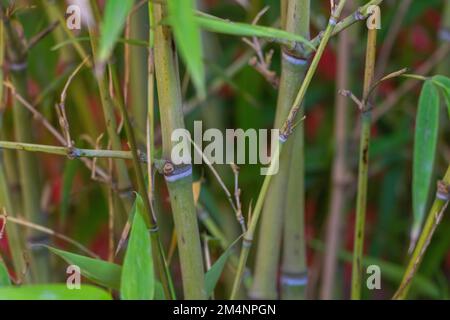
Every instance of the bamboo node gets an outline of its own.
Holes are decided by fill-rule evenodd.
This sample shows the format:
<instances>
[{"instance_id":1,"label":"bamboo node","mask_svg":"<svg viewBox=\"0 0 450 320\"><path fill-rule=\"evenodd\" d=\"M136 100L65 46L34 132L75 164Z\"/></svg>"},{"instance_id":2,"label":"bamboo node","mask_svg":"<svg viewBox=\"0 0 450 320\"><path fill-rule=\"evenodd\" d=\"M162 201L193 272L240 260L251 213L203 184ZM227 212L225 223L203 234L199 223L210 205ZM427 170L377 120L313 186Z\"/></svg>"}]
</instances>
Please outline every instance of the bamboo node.
<instances>
[{"instance_id":1,"label":"bamboo node","mask_svg":"<svg viewBox=\"0 0 450 320\"><path fill-rule=\"evenodd\" d=\"M178 165L174 165L172 162L166 161L162 169L162 173L163 173L166 181L169 182L174 182L183 179L192 175L192 165L184 165L186 164Z\"/></svg>"},{"instance_id":2,"label":"bamboo node","mask_svg":"<svg viewBox=\"0 0 450 320\"><path fill-rule=\"evenodd\" d=\"M157 225L153 226L154 227L148 229L148 232L151 233L155 233L159 232L159 227Z\"/></svg>"},{"instance_id":3,"label":"bamboo node","mask_svg":"<svg viewBox=\"0 0 450 320\"><path fill-rule=\"evenodd\" d=\"M446 42L450 42L450 28L446 28L444 27L439 30L439 39Z\"/></svg>"},{"instance_id":4,"label":"bamboo node","mask_svg":"<svg viewBox=\"0 0 450 320\"><path fill-rule=\"evenodd\" d=\"M436 197L441 200L446 201L450 201L450 184L449 184L444 181L438 181L437 186L437 190Z\"/></svg>"},{"instance_id":5,"label":"bamboo node","mask_svg":"<svg viewBox=\"0 0 450 320\"><path fill-rule=\"evenodd\" d=\"M308 59L302 58L289 53L284 50L282 52L283 59L293 65L297 65L303 66L307 64L308 63Z\"/></svg>"},{"instance_id":6,"label":"bamboo node","mask_svg":"<svg viewBox=\"0 0 450 320\"><path fill-rule=\"evenodd\" d=\"M79 149L72 147L70 147L68 148L67 157L72 160L75 159L80 158L82 155L81 151Z\"/></svg>"},{"instance_id":7,"label":"bamboo node","mask_svg":"<svg viewBox=\"0 0 450 320\"><path fill-rule=\"evenodd\" d=\"M16 71L16 72L25 70L27 67L27 62L16 63L10 62L8 66L10 71Z\"/></svg>"},{"instance_id":8,"label":"bamboo node","mask_svg":"<svg viewBox=\"0 0 450 320\"><path fill-rule=\"evenodd\" d=\"M355 20L359 21L360 20L364 20L366 17L367 16L363 13L361 8L359 8L359 9L355 11L353 17L354 15Z\"/></svg>"},{"instance_id":9,"label":"bamboo node","mask_svg":"<svg viewBox=\"0 0 450 320\"><path fill-rule=\"evenodd\" d=\"M50 237L46 234L41 234L39 235L31 236L27 238L27 243L28 241L29 246L33 248L33 250L36 249L43 249L45 245L50 245Z\"/></svg>"},{"instance_id":10,"label":"bamboo node","mask_svg":"<svg viewBox=\"0 0 450 320\"><path fill-rule=\"evenodd\" d=\"M308 282L308 274L307 272L297 273L292 273L286 272L282 274L280 279L282 284L286 286L306 286Z\"/></svg>"}]
</instances>

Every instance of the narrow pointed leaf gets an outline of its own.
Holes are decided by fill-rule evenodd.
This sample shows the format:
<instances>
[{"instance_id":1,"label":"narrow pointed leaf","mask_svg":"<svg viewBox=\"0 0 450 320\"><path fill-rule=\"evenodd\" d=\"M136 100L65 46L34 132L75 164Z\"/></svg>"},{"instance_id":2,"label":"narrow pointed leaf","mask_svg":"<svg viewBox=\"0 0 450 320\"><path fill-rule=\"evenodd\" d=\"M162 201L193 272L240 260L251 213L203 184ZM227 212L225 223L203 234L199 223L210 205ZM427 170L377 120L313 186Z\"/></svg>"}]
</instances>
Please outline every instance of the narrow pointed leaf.
<instances>
[{"instance_id":1,"label":"narrow pointed leaf","mask_svg":"<svg viewBox=\"0 0 450 320\"><path fill-rule=\"evenodd\" d=\"M289 32L274 28L230 21L207 15L200 15L195 17L195 18L201 27L209 31L219 33L238 36L258 37L284 40L286 41L299 42L315 50L315 48L311 43L303 37Z\"/></svg>"},{"instance_id":2,"label":"narrow pointed leaf","mask_svg":"<svg viewBox=\"0 0 450 320\"><path fill-rule=\"evenodd\" d=\"M127 300L153 300L155 293L155 281L150 238L143 216L144 212L143 207L143 202L141 197L137 194L134 218L124 262L122 269L121 294L122 299Z\"/></svg>"},{"instance_id":3,"label":"narrow pointed leaf","mask_svg":"<svg viewBox=\"0 0 450 320\"><path fill-rule=\"evenodd\" d=\"M8 271L5 265L1 259L0 257L0 287L8 286L11 285L11 282Z\"/></svg>"},{"instance_id":4,"label":"narrow pointed leaf","mask_svg":"<svg viewBox=\"0 0 450 320\"><path fill-rule=\"evenodd\" d=\"M431 81L426 81L422 89L420 97L416 120L413 167L413 182L412 191L413 201L414 223L412 233L412 240L414 241L420 230L425 214L427 202L430 192L432 179L433 167L435 156L438 136L439 114L439 94L437 89Z\"/></svg>"},{"instance_id":5,"label":"narrow pointed leaf","mask_svg":"<svg viewBox=\"0 0 450 320\"><path fill-rule=\"evenodd\" d=\"M169 22L172 27L178 49L183 59L192 78L194 84L200 97L205 97L205 73L203 61L203 52L200 27L194 13L195 5L194 0L185 0L181 1L177 0L168 0Z\"/></svg>"},{"instance_id":6,"label":"narrow pointed leaf","mask_svg":"<svg viewBox=\"0 0 450 320\"><path fill-rule=\"evenodd\" d=\"M90 285L81 285L81 289L75 289L71 290L67 288L66 284L46 284L42 285L33 285L18 287L14 287L12 286L0 288L0 300L110 300L112 299L110 294L104 290Z\"/></svg>"},{"instance_id":7,"label":"narrow pointed leaf","mask_svg":"<svg viewBox=\"0 0 450 320\"><path fill-rule=\"evenodd\" d=\"M210 297L213 293L216 286L220 278L224 268L228 259L232 253L233 248L240 238L240 237L234 241L222 254L219 258L205 274L205 290L207 297Z\"/></svg>"},{"instance_id":8,"label":"narrow pointed leaf","mask_svg":"<svg viewBox=\"0 0 450 320\"><path fill-rule=\"evenodd\" d=\"M106 1L103 19L101 26L101 33L99 51L99 60L103 62L108 59L125 25L128 14L132 8L134 1L132 0L121 0L119 1L116 0L112 1Z\"/></svg>"},{"instance_id":9,"label":"narrow pointed leaf","mask_svg":"<svg viewBox=\"0 0 450 320\"><path fill-rule=\"evenodd\" d=\"M100 285L104 286L108 288L119 290L120 288L121 266L116 264L97 259L90 258L51 247L48 247L51 252L57 255L63 259L69 264L73 265L77 265L81 270L81 274L92 281Z\"/></svg>"},{"instance_id":10,"label":"narrow pointed leaf","mask_svg":"<svg viewBox=\"0 0 450 320\"><path fill-rule=\"evenodd\" d=\"M445 99L449 117L450 119L450 78L441 75L437 75L433 77L433 83L434 83L439 86L442 90L440 91L442 92Z\"/></svg>"}]
</instances>

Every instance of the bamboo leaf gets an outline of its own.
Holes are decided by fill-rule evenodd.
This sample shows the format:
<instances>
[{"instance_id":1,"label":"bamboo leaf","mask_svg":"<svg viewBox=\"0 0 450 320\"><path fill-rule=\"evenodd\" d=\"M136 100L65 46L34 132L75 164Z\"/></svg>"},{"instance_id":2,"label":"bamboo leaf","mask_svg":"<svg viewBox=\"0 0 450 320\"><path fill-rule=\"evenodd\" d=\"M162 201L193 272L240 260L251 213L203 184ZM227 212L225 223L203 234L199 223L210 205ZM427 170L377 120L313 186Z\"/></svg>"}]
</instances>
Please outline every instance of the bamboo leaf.
<instances>
[{"instance_id":1,"label":"bamboo leaf","mask_svg":"<svg viewBox=\"0 0 450 320\"><path fill-rule=\"evenodd\" d=\"M144 212L144 205L141 197L137 194L136 201L135 212L129 241L122 270L121 293L122 300L153 300L155 293L155 281L150 238L143 216Z\"/></svg>"},{"instance_id":2,"label":"bamboo leaf","mask_svg":"<svg viewBox=\"0 0 450 320\"><path fill-rule=\"evenodd\" d=\"M310 41L307 40L302 36L278 29L269 27L229 21L207 15L194 16L196 20L201 27L209 31L219 33L238 36L260 37L265 38L278 39L295 42L299 42L315 50L315 48Z\"/></svg>"},{"instance_id":3,"label":"bamboo leaf","mask_svg":"<svg viewBox=\"0 0 450 320\"><path fill-rule=\"evenodd\" d=\"M193 0L185 0L181 1L177 0L168 0L169 22L172 27L177 46L191 76L194 84L200 97L204 97L206 92L205 87L205 73L203 61L203 52L200 28L194 14L195 4Z\"/></svg>"},{"instance_id":4,"label":"bamboo leaf","mask_svg":"<svg viewBox=\"0 0 450 320\"><path fill-rule=\"evenodd\" d=\"M11 285L11 281L9 275L8 270L5 265L1 258L0 259L0 287L8 286Z\"/></svg>"},{"instance_id":5,"label":"bamboo leaf","mask_svg":"<svg viewBox=\"0 0 450 320\"><path fill-rule=\"evenodd\" d=\"M449 117L450 119L450 78L441 75L437 75L433 77L433 83L439 86L442 90L443 95L445 99L447 107Z\"/></svg>"},{"instance_id":6,"label":"bamboo leaf","mask_svg":"<svg viewBox=\"0 0 450 320\"><path fill-rule=\"evenodd\" d=\"M222 254L219 258L205 274L205 286L206 296L209 297L213 294L214 290L226 264L226 263L232 252L234 246L238 241L242 237L240 237L234 241Z\"/></svg>"},{"instance_id":7,"label":"bamboo leaf","mask_svg":"<svg viewBox=\"0 0 450 320\"><path fill-rule=\"evenodd\" d=\"M121 266L116 264L97 259L90 258L51 247L47 246L50 251L63 259L69 264L77 265L81 270L82 275L94 282L105 287L118 290L120 289Z\"/></svg>"},{"instance_id":8,"label":"bamboo leaf","mask_svg":"<svg viewBox=\"0 0 450 320\"><path fill-rule=\"evenodd\" d=\"M14 287L12 286L0 288L0 300L110 300L112 299L110 294L104 290L90 285L82 285L80 289L72 290L67 288L66 284L45 284L43 285L33 285L18 287Z\"/></svg>"},{"instance_id":9,"label":"bamboo leaf","mask_svg":"<svg viewBox=\"0 0 450 320\"><path fill-rule=\"evenodd\" d=\"M435 157L438 136L439 116L439 94L434 84L429 80L424 83L420 97L416 120L413 167L413 184L412 188L414 220L412 232L412 245L414 245L421 228L425 214L426 206L431 187L433 168Z\"/></svg>"},{"instance_id":10,"label":"bamboo leaf","mask_svg":"<svg viewBox=\"0 0 450 320\"><path fill-rule=\"evenodd\" d=\"M125 25L128 14L132 8L134 1L132 0L122 0L118 1L117 0L113 1L106 1L105 9L102 23L101 28L101 32L99 52L99 60L102 62L106 61L109 57Z\"/></svg>"}]
</instances>

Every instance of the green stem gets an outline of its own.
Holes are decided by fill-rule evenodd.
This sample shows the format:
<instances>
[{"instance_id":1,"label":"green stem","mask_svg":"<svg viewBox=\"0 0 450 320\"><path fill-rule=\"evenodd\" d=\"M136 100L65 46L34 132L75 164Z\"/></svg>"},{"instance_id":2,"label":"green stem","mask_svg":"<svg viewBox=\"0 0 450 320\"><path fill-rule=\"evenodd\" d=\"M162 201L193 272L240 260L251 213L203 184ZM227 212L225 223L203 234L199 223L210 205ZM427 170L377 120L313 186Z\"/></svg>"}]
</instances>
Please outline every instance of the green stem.
<instances>
[{"instance_id":1,"label":"green stem","mask_svg":"<svg viewBox=\"0 0 450 320\"><path fill-rule=\"evenodd\" d=\"M357 300L361 298L362 272L362 261L364 242L364 236L367 194L369 155L371 122L371 107L369 102L362 106L361 115L361 131L360 142L359 165L357 197L356 220L354 239L352 278L352 285L351 296L353 300ZM363 101L366 102L369 93L373 82L375 64L376 50L376 45L377 29L369 29L368 34L365 71Z\"/></svg>"},{"instance_id":2,"label":"green stem","mask_svg":"<svg viewBox=\"0 0 450 320\"><path fill-rule=\"evenodd\" d=\"M206 299L204 287L204 271L200 238L192 188L192 174L174 181L166 179L169 192L177 236L178 246L185 299ZM170 160L173 147L171 137L173 131L184 127L181 92L177 57L173 45L173 38L169 27L160 23L168 17L165 4L154 3L154 7L155 41L155 67L159 102L161 117L161 124L163 147L163 155L165 159Z\"/></svg>"},{"instance_id":3,"label":"green stem","mask_svg":"<svg viewBox=\"0 0 450 320\"><path fill-rule=\"evenodd\" d=\"M45 217L41 211L40 204L41 199L40 190L39 171L35 169L38 167L35 155L31 154L19 153L18 158L20 183L23 202L23 211L28 220L34 223L40 224L44 224ZM5 19L4 25L8 38L8 43L7 51L10 65L15 67L11 69L10 73L13 84L19 94L24 97L27 97L27 55L22 41L8 19ZM32 142L32 118L24 106L16 99L14 99L13 113L14 131L16 139L27 142ZM48 254L46 250L36 249L32 254L30 264L34 282L47 282L50 277L49 273ZM39 234L30 230L28 235L30 240L38 239L42 239Z\"/></svg>"},{"instance_id":4,"label":"green stem","mask_svg":"<svg viewBox=\"0 0 450 320\"><path fill-rule=\"evenodd\" d=\"M253 239L254 234L261 214L261 210L273 175L278 167L278 156L281 152L283 147L283 143L277 143L274 151L272 160L269 167L268 174L265 178L256 203L248 229L244 236L243 244L238 269L232 291L230 299L234 299L239 289ZM335 27L335 22L339 17L345 4L346 0L341 0L336 8L333 10L332 15L310 67L300 88L288 116L283 125L281 131L282 136L287 139L292 132L296 117L301 107L306 92L317 69L318 64Z\"/></svg>"},{"instance_id":5,"label":"green stem","mask_svg":"<svg viewBox=\"0 0 450 320\"><path fill-rule=\"evenodd\" d=\"M105 73L96 76L96 78L100 95L102 108L107 131L110 142L113 149L120 150L122 147L122 143L119 135L113 100L110 95L108 89L108 81ZM118 159L115 164L115 168L117 176L117 187L124 202L125 210L129 213L133 203L131 192L132 186L125 161ZM93 26L89 26L89 32L93 56L96 57L97 51L97 45L96 40L98 31ZM94 0L91 5L98 24L99 18L98 6Z\"/></svg>"},{"instance_id":6,"label":"green stem","mask_svg":"<svg viewBox=\"0 0 450 320\"><path fill-rule=\"evenodd\" d=\"M303 159L302 152L296 150L303 150L303 129L301 124L295 133L296 137L286 143L285 152L281 154L279 172L273 179L270 185L262 213L261 230L259 234L253 285L249 296L256 299L274 299L278 297L277 288L278 269L283 233L283 223L286 228L284 235L287 242L284 242L285 247L289 252L283 254L283 278L288 277L287 273L295 273L298 255L292 256L293 250L296 246L294 233L298 227L302 228L303 222L296 219L299 215L303 221L303 209L298 215L298 206L302 208L303 190L302 185L303 177L302 163ZM274 127L279 128L287 116L290 108L293 104L298 89L305 75L307 66L307 58L303 56L297 56L296 53L283 48L282 70L277 105L277 112ZM286 22L286 30L303 36L309 37L309 0L287 1ZM295 223L289 226L285 218L288 205L291 209L296 208L289 216L289 223ZM293 162L298 162L299 168L292 168L297 171L290 171ZM296 159L292 158L295 143ZM289 188L290 183L294 184Z\"/></svg>"},{"instance_id":7,"label":"green stem","mask_svg":"<svg viewBox=\"0 0 450 320\"><path fill-rule=\"evenodd\" d=\"M305 288L307 276L306 251L306 243L304 233L304 222L305 192L304 183L305 179L304 162L304 127L303 122L298 125L292 137L287 143L288 153L290 152L290 163L289 168L285 169L288 174L287 185L287 192L285 198L285 212L283 242L283 252L281 270L281 297L284 299L293 300L304 299ZM293 1L289 1L287 23L287 30L291 32L297 33L309 39L310 11L310 0L301 0L296 3ZM298 87L305 76L306 66L299 66L292 76L288 70L288 81L293 83ZM289 100L289 104L293 104L293 94ZM303 118L303 109L299 113L299 118Z\"/></svg>"},{"instance_id":8,"label":"green stem","mask_svg":"<svg viewBox=\"0 0 450 320\"><path fill-rule=\"evenodd\" d=\"M26 262L24 258L25 246L23 239L18 232L17 227L13 224L6 224L6 230L8 237L8 242L11 253L14 268L16 275L20 276L25 269L26 271ZM14 214L11 196L5 171L4 160L4 156L2 152L0 155L0 207L5 209L9 215ZM4 60L5 46L3 22L0 21L0 65L4 65ZM3 86L0 87L0 109L4 110L4 104ZM3 82L3 68L0 68L0 83ZM3 116L0 120L3 121Z\"/></svg>"},{"instance_id":9,"label":"green stem","mask_svg":"<svg viewBox=\"0 0 450 320\"><path fill-rule=\"evenodd\" d=\"M423 259L423 257L431 241L433 235L443 216L443 214L449 203L449 201L445 201L437 194L429 213L423 229L413 253L410 259L401 283L393 298L397 300L404 299L406 298L412 281ZM442 193L448 198L450 194L450 166L449 166L441 183L446 190Z\"/></svg>"}]
</instances>

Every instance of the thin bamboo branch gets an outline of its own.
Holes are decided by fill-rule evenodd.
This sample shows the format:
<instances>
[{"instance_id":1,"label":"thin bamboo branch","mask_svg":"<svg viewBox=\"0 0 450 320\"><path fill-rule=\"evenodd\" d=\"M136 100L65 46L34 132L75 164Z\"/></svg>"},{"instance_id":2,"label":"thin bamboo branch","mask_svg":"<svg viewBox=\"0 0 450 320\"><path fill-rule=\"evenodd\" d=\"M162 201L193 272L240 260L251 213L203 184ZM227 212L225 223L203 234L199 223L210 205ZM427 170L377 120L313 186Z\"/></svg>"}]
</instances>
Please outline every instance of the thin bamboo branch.
<instances>
[{"instance_id":1,"label":"thin bamboo branch","mask_svg":"<svg viewBox=\"0 0 450 320\"><path fill-rule=\"evenodd\" d=\"M356 217L354 237L353 259L352 278L352 285L351 296L353 300L359 300L361 296L362 276L362 261L364 242L364 236L367 194L369 155L371 120L371 109L372 107L367 99L371 89L374 77L376 53L376 45L377 29L373 28L368 30L367 48L364 81L363 103L361 111L361 121L362 123L360 141L359 164Z\"/></svg>"},{"instance_id":2,"label":"thin bamboo branch","mask_svg":"<svg viewBox=\"0 0 450 320\"><path fill-rule=\"evenodd\" d=\"M412 281L423 259L423 257L430 243L434 233L437 227L441 221L444 213L450 201L450 166L449 166L442 181L438 181L438 188L435 199L431 208L419 239L407 266L406 270L401 283L393 298L393 299L398 300L406 299Z\"/></svg>"},{"instance_id":3,"label":"thin bamboo branch","mask_svg":"<svg viewBox=\"0 0 450 320\"><path fill-rule=\"evenodd\" d=\"M4 217L7 224L10 222L22 226L53 236L62 240L74 246L79 249L83 252L94 258L99 258L99 256L90 250L80 243L75 240L53 230L49 228L27 221L23 219L13 217L9 215L4 214L0 217Z\"/></svg>"}]
</instances>

